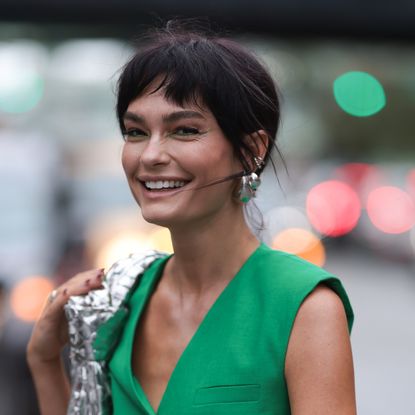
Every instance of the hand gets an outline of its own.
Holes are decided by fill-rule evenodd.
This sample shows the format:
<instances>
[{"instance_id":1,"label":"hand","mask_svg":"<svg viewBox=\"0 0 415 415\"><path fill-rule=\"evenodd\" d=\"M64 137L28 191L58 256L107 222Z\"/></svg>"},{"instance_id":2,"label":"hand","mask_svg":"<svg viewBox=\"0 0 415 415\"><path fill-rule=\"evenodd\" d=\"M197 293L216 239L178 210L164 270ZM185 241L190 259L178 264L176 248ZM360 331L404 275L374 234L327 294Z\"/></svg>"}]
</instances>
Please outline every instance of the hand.
<instances>
[{"instance_id":1,"label":"hand","mask_svg":"<svg viewBox=\"0 0 415 415\"><path fill-rule=\"evenodd\" d=\"M27 357L30 364L42 364L59 360L61 351L68 341L68 326L64 311L64 306L67 302L70 296L87 294L89 291L102 288L102 280L104 276L104 269L97 269L87 271L77 274L59 287L49 297L41 315L35 325L27 347Z\"/></svg>"}]
</instances>

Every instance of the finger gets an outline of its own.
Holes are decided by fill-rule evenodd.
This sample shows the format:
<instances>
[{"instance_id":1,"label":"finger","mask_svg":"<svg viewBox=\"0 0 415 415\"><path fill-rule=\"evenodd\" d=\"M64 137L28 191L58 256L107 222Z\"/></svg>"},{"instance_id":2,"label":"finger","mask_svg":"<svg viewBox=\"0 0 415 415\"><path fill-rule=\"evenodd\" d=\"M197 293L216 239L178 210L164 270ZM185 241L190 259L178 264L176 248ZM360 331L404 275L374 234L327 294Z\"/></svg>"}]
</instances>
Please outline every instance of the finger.
<instances>
[{"instance_id":1,"label":"finger","mask_svg":"<svg viewBox=\"0 0 415 415\"><path fill-rule=\"evenodd\" d=\"M99 277L102 282L102 280L105 275L104 270L105 269L101 268L100 269L96 269L85 271L76 275L65 283L64 285L67 286L80 285L78 284L84 282L87 280L95 280Z\"/></svg>"},{"instance_id":2,"label":"finger","mask_svg":"<svg viewBox=\"0 0 415 415\"><path fill-rule=\"evenodd\" d=\"M89 291L104 288L102 282L105 275L103 269L96 270L92 270L81 273L72 278L60 287L53 291L48 298L45 313L50 316L55 315L60 316L64 306L67 302L70 296L83 295L87 294Z\"/></svg>"},{"instance_id":3,"label":"finger","mask_svg":"<svg viewBox=\"0 0 415 415\"><path fill-rule=\"evenodd\" d=\"M51 293L47 301L44 311L44 316L49 319L61 318L63 311L64 306L67 302L69 298L68 293L68 289L65 287L59 287L56 291L56 295L51 299Z\"/></svg>"},{"instance_id":4,"label":"finger","mask_svg":"<svg viewBox=\"0 0 415 415\"><path fill-rule=\"evenodd\" d=\"M78 295L82 295L86 294L90 291L96 289L103 288L102 283L105 275L103 268L98 270L93 270L89 272L82 273L77 279L70 280L70 282L64 285L66 286L68 296Z\"/></svg>"}]
</instances>

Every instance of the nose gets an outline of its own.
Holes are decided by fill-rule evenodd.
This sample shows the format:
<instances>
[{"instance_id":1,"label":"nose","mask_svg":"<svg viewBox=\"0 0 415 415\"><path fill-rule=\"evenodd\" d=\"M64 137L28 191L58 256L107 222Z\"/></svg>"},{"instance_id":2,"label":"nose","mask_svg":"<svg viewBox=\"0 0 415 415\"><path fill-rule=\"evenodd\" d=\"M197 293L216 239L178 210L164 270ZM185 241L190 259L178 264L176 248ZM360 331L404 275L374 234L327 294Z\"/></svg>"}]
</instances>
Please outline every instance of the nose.
<instances>
[{"instance_id":1,"label":"nose","mask_svg":"<svg viewBox=\"0 0 415 415\"><path fill-rule=\"evenodd\" d=\"M166 144L162 138L158 136L154 135L149 139L147 140L143 149L140 156L140 159L143 165L150 167L152 166L159 165L168 164L170 160L170 157L168 153Z\"/></svg>"}]
</instances>

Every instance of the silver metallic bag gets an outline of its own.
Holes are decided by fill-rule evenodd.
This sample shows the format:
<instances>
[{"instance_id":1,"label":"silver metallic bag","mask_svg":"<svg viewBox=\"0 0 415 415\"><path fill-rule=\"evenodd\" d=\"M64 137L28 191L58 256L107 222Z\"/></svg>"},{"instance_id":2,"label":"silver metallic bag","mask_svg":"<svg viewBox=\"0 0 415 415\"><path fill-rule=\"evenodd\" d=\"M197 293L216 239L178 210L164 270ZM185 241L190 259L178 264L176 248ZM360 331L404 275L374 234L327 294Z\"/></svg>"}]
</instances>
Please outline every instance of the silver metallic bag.
<instances>
[{"instance_id":1,"label":"silver metallic bag","mask_svg":"<svg viewBox=\"0 0 415 415\"><path fill-rule=\"evenodd\" d=\"M129 312L126 304L144 272L153 261L167 255L158 251L150 250L144 253L131 255L127 258L116 262L108 271L103 282L104 289L94 290L83 296L74 296L70 298L65 306L65 311L68 322L72 386L71 396L67 415L110 415L112 411L111 394L107 370L107 365L113 351L117 344Z\"/></svg>"}]
</instances>

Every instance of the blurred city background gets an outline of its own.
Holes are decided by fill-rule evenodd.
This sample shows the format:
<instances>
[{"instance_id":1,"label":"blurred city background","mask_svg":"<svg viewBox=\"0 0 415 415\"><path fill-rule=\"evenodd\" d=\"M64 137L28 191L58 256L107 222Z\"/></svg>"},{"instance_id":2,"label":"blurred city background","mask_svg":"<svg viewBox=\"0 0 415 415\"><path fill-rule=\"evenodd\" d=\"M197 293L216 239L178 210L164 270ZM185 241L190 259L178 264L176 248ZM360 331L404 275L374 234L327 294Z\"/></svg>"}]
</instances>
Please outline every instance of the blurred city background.
<instances>
[{"instance_id":1,"label":"blurred city background","mask_svg":"<svg viewBox=\"0 0 415 415\"><path fill-rule=\"evenodd\" d=\"M198 9L188 1L175 2L175 7L162 0L138 5L129 1L61 2L59 7L47 2L2 0L0 7L0 415L38 415L33 387L24 356L29 334L49 292L75 273L93 267L109 266L113 261L134 251L153 247L170 252L169 231L144 223L129 190L121 168L120 157L123 142L117 126L114 109L117 74L133 51L133 37L139 38L142 23L155 22L154 13L162 17L167 13L210 15L230 29L233 36L253 49L271 70L283 98L282 121L278 142L288 168L287 173L277 153L274 157L278 178L268 165L256 201L267 227L258 236L272 247L292 252L338 275L346 288L356 315L352 336L359 415L415 415L415 167L415 6L406 0L390 4L367 2L365 6L339 1L337 6L326 1L295 2L255 2L255 11L249 2L210 3Z\"/></svg>"}]
</instances>

